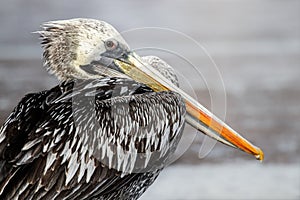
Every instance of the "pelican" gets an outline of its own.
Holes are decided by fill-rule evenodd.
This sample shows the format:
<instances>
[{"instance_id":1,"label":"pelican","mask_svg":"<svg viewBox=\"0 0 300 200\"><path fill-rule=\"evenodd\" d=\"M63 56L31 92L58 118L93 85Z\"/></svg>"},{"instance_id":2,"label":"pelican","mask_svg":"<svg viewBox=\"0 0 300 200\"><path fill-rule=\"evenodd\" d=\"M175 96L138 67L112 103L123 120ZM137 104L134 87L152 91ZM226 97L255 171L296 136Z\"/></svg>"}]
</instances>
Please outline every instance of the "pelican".
<instances>
[{"instance_id":1,"label":"pelican","mask_svg":"<svg viewBox=\"0 0 300 200\"><path fill-rule=\"evenodd\" d=\"M131 50L118 31L109 24L103 21L79 18L75 19L46 22L38 32L42 41L44 66L60 80L60 84L52 89L26 95L15 108L0 129L0 199L123 199L138 199L155 180L174 152L182 134L185 122L201 132L220 142L255 156L259 160L263 160L263 152L244 138L179 88L177 79L173 69L160 58L153 56L141 57Z\"/></svg>"}]
</instances>

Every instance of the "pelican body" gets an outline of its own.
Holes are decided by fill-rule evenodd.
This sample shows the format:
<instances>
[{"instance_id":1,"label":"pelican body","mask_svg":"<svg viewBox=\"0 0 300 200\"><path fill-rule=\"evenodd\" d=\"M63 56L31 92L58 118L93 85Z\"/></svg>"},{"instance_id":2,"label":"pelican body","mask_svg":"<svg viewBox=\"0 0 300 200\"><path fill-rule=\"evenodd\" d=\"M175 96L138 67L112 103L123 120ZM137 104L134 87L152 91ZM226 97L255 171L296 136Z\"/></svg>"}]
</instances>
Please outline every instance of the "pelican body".
<instances>
[{"instance_id":1,"label":"pelican body","mask_svg":"<svg viewBox=\"0 0 300 200\"><path fill-rule=\"evenodd\" d=\"M159 58L153 56L141 57L131 51L126 42L114 28L106 22L90 19L72 19L45 23L39 33L42 39L44 64L50 73L54 74L60 81L59 85L49 90L26 95L14 109L0 130L0 199L138 199L143 193L154 181L160 172L168 163L181 137L185 122L207 135L229 146L240 149L262 160L264 155L261 150L253 145L184 92L178 86L178 81L173 69L165 62Z\"/></svg>"}]
</instances>

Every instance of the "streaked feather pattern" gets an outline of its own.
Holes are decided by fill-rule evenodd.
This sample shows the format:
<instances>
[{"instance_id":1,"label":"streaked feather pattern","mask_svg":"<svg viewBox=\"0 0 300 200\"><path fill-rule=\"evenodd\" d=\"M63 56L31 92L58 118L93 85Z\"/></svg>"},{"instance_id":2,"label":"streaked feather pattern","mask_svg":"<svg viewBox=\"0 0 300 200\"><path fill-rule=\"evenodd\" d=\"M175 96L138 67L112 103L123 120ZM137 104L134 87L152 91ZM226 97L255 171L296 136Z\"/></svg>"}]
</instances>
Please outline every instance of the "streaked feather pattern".
<instances>
[{"instance_id":1,"label":"streaked feather pattern","mask_svg":"<svg viewBox=\"0 0 300 200\"><path fill-rule=\"evenodd\" d=\"M185 107L180 96L172 92L159 92L155 93L148 87L132 80L117 78L104 78L85 81L80 80L65 82L50 90L25 96L8 118L0 130L0 199L137 199L155 179L174 151L181 136L184 124Z\"/></svg>"}]
</instances>

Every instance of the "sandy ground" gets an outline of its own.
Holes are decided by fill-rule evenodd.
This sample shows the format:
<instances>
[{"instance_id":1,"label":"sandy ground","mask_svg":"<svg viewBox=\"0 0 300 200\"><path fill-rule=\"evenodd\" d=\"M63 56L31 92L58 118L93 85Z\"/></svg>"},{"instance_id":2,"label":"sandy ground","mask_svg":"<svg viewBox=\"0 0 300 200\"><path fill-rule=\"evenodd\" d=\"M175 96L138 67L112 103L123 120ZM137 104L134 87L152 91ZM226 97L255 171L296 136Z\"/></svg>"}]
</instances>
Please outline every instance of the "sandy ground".
<instances>
[{"instance_id":1,"label":"sandy ground","mask_svg":"<svg viewBox=\"0 0 300 200\"><path fill-rule=\"evenodd\" d=\"M37 37L29 33L39 29L39 24L44 21L77 17L89 17L106 20L115 25L120 31L127 31L124 36L133 48L153 47L137 51L143 55L152 54L160 56L170 63L177 71L183 87L197 95L199 101L209 108L214 110L219 116L223 116L226 108L226 122L265 151L265 162L261 164L242 152L217 144L211 148L206 147L210 153L203 159L198 158L200 146L210 144L204 137L198 134L196 138L193 130L187 127L184 140L178 150L177 156L184 154L163 172L157 181L142 198L145 199L295 199L300 198L300 135L300 86L300 59L300 1L295 0L279 1L240 1L234 0L170 1L151 1L143 3L136 1L102 2L93 0L83 5L78 1L53 1L49 2L12 0L0 6L0 125L18 102L26 93L49 89L58 82L42 68L41 53ZM218 72L202 49L186 37L169 29L187 34L203 45L213 58L218 67ZM151 26L169 28L168 30L146 29L128 32L131 29ZM199 73L195 73L193 67L180 59L180 55L193 63ZM222 81L225 87L226 100L224 96ZM159 47L170 51L158 51Z\"/></svg>"}]
</instances>

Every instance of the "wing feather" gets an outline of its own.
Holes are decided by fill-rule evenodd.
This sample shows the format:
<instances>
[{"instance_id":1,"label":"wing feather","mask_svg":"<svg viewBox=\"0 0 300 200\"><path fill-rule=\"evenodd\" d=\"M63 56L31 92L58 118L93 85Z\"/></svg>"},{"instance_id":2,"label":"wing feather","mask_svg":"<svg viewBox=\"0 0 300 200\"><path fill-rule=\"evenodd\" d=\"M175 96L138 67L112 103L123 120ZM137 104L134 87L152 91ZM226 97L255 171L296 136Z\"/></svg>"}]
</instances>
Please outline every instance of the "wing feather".
<instances>
[{"instance_id":1,"label":"wing feather","mask_svg":"<svg viewBox=\"0 0 300 200\"><path fill-rule=\"evenodd\" d=\"M10 198L39 199L81 199L93 197L100 199L113 199L120 195L132 197L131 193L144 192L141 188L133 185L145 184L149 186L155 179L158 173L163 167L174 150L180 138L184 123L185 108L180 96L172 92L164 92L154 93L147 87L131 80L116 78L106 78L98 80L65 82L49 91L27 95L17 106L0 130L0 198L6 199ZM126 189L120 194L121 188Z\"/></svg>"}]
</instances>

